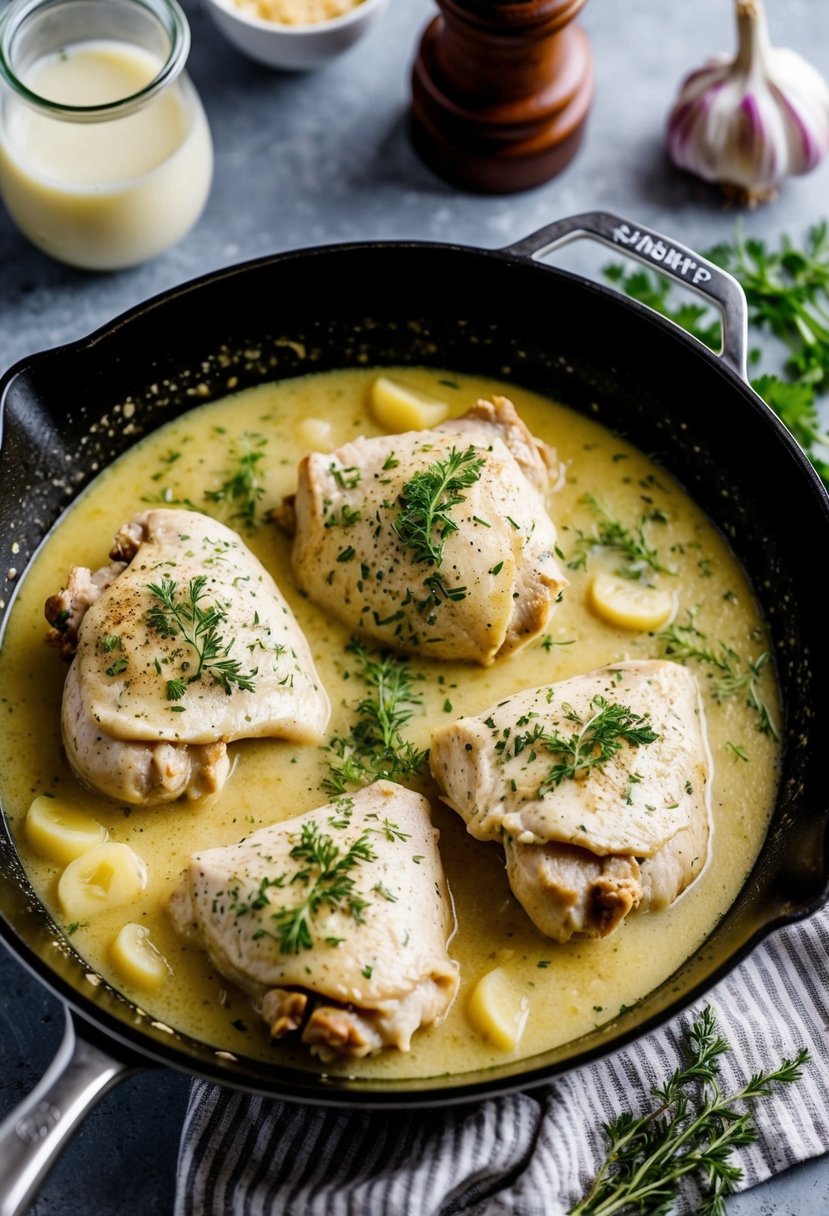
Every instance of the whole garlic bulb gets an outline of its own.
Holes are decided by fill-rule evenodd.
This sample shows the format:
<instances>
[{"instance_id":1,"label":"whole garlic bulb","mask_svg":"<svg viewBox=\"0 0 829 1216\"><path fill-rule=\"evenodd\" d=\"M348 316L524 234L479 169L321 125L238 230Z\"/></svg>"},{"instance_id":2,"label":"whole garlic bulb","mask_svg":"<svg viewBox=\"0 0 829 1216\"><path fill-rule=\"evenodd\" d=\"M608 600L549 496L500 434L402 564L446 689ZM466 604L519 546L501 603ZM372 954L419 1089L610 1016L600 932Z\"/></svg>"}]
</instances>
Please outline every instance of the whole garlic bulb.
<instances>
[{"instance_id":1,"label":"whole garlic bulb","mask_svg":"<svg viewBox=\"0 0 829 1216\"><path fill-rule=\"evenodd\" d=\"M738 49L735 57L719 54L685 79L667 122L667 152L676 165L710 182L716 182L733 201L750 206L774 197L778 185L788 176L806 173L815 167L829 148L829 88L821 74L794 51L771 46L762 0L737 0Z\"/></svg>"}]
</instances>

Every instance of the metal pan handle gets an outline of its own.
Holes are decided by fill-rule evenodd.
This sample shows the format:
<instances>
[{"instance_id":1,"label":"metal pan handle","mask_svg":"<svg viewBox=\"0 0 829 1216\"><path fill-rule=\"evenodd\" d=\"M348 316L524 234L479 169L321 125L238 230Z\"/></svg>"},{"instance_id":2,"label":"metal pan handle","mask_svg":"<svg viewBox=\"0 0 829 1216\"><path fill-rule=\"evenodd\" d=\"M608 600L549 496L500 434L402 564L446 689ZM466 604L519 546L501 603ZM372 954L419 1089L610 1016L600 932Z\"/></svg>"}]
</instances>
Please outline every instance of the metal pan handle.
<instances>
[{"instance_id":1,"label":"metal pan handle","mask_svg":"<svg viewBox=\"0 0 829 1216\"><path fill-rule=\"evenodd\" d=\"M747 383L748 320L746 299L741 286L733 276L684 245L640 224L635 224L611 213L595 211L568 217L550 224L500 251L540 261L554 249L575 240L584 238L596 240L685 285L716 305L721 314L723 341L720 358Z\"/></svg>"},{"instance_id":2,"label":"metal pan handle","mask_svg":"<svg viewBox=\"0 0 829 1216\"><path fill-rule=\"evenodd\" d=\"M131 1064L113 1058L87 1040L67 1007L64 1037L57 1054L37 1086L0 1126L0 1216L18 1216L25 1211L43 1180L85 1115L110 1087L136 1069Z\"/></svg>"}]
</instances>

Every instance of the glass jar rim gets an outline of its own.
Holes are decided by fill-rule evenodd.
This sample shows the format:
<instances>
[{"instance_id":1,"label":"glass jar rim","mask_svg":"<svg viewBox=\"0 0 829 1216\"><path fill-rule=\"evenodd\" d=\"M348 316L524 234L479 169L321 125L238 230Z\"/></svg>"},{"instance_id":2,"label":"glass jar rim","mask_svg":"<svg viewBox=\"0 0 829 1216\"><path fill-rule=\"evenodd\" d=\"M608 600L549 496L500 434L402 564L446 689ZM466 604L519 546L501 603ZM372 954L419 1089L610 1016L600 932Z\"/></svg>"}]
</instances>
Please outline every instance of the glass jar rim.
<instances>
[{"instance_id":1,"label":"glass jar rim","mask_svg":"<svg viewBox=\"0 0 829 1216\"><path fill-rule=\"evenodd\" d=\"M139 90L113 101L91 105L77 105L58 102L40 95L24 84L12 67L11 44L18 31L35 13L74 6L80 0L12 0L0 15L0 78L26 103L53 117L78 121L91 121L120 116L143 105L179 75L189 55L191 40L189 24L178 0L118 0L125 6L143 9L157 20L169 38L170 50L156 75Z\"/></svg>"}]
</instances>

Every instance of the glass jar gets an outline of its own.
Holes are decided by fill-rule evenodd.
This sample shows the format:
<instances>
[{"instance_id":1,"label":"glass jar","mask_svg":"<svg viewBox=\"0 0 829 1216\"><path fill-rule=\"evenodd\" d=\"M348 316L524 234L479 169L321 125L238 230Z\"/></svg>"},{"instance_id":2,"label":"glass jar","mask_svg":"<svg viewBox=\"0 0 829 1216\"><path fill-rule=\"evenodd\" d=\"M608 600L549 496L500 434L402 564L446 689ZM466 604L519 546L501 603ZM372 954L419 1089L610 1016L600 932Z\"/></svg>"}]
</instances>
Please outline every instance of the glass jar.
<instances>
[{"instance_id":1,"label":"glass jar","mask_svg":"<svg viewBox=\"0 0 829 1216\"><path fill-rule=\"evenodd\" d=\"M212 140L202 104L184 69L190 46L190 28L177 0L12 0L0 17L0 193L15 223L35 245L61 261L86 269L111 270L135 265L157 255L183 237L198 220L209 194L213 167Z\"/></svg>"}]
</instances>

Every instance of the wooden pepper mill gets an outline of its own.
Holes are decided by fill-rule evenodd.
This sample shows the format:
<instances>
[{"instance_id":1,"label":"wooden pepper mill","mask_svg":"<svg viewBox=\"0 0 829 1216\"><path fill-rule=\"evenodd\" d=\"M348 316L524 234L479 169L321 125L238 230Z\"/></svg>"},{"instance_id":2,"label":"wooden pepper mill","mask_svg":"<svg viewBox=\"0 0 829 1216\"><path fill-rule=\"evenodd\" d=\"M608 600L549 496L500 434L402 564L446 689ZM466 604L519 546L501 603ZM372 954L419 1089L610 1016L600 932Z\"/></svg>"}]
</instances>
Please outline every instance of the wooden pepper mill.
<instances>
[{"instance_id":1,"label":"wooden pepper mill","mask_svg":"<svg viewBox=\"0 0 829 1216\"><path fill-rule=\"evenodd\" d=\"M413 66L410 123L412 143L423 160L443 178L465 189L487 193L507 193L534 187L558 173L574 156L580 144L593 94L593 61L587 38L581 29L571 24L586 0L437 0L440 12L424 31Z\"/></svg>"}]
</instances>

